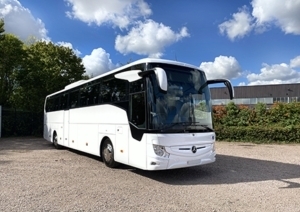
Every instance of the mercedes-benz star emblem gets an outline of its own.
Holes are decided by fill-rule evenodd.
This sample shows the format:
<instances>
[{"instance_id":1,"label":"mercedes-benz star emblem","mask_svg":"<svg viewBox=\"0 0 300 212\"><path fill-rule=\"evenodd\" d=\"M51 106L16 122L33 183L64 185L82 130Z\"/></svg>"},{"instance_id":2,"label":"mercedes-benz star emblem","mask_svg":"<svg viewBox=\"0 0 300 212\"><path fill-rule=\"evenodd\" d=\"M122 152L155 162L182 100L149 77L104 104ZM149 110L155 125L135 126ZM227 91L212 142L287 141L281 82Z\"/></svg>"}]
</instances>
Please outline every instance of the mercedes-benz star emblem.
<instances>
[{"instance_id":1,"label":"mercedes-benz star emblem","mask_svg":"<svg viewBox=\"0 0 300 212\"><path fill-rule=\"evenodd\" d=\"M194 154L195 152L196 154L197 150L196 146L192 146L192 149L191 149Z\"/></svg>"}]
</instances>

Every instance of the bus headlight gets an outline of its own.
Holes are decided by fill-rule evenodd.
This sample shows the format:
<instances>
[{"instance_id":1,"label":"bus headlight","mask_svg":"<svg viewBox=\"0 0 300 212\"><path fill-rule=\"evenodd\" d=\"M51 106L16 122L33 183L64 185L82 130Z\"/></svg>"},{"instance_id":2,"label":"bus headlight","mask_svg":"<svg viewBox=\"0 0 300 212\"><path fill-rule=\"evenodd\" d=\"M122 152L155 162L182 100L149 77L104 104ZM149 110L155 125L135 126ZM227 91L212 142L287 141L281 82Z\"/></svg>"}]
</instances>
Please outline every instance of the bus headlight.
<instances>
[{"instance_id":1,"label":"bus headlight","mask_svg":"<svg viewBox=\"0 0 300 212\"><path fill-rule=\"evenodd\" d=\"M164 146L157 145L153 144L153 147L155 154L161 157L169 157L170 154L166 151Z\"/></svg>"}]
</instances>

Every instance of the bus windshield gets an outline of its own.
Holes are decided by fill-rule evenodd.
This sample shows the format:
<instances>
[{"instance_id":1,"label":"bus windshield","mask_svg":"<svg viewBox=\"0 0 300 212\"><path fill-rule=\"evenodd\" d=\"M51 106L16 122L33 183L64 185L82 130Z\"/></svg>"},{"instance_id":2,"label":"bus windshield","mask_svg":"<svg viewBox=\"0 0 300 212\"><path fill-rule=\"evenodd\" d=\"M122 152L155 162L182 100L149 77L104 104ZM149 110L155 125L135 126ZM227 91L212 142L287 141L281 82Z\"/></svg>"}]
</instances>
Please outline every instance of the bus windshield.
<instances>
[{"instance_id":1,"label":"bus windshield","mask_svg":"<svg viewBox=\"0 0 300 212\"><path fill-rule=\"evenodd\" d=\"M151 76L147 81L148 88L147 93L149 125L150 129L158 130L168 132L203 132L212 131L211 102L209 89L206 82L205 73L197 69L181 66L172 65L155 63L156 64L149 64L150 68L160 67L164 69L167 75L168 83L167 93L158 88L155 76Z\"/></svg>"}]
</instances>

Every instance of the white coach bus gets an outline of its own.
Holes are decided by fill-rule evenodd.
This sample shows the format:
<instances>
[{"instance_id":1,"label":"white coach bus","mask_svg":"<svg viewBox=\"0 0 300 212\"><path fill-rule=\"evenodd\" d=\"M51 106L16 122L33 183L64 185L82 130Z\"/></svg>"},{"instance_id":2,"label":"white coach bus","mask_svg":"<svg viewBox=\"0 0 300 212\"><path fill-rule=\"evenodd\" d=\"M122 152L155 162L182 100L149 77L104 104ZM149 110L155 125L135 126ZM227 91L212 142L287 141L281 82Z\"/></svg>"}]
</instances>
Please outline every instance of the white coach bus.
<instances>
[{"instance_id":1,"label":"white coach bus","mask_svg":"<svg viewBox=\"0 0 300 212\"><path fill-rule=\"evenodd\" d=\"M207 80L204 72L195 66L175 61L145 58L129 64L88 80L79 81L69 85L62 90L47 96L45 100L44 115L44 138L53 143L56 148L63 146L102 157L104 164L109 167L115 167L120 163L146 170L156 170L171 169L195 166L211 163L215 161L215 133L213 129L211 107L211 98L208 84L224 83L229 90L230 98L233 98L234 92L231 83L225 79Z\"/></svg>"}]
</instances>

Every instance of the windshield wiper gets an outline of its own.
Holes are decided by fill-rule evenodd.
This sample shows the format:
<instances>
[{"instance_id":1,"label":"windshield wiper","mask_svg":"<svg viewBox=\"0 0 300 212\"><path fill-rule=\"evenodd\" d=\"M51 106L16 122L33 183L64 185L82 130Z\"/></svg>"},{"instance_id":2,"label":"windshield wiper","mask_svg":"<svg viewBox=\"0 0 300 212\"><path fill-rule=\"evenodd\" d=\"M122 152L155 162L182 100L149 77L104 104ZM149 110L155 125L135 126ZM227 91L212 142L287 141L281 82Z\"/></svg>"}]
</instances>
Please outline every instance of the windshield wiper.
<instances>
[{"instance_id":1,"label":"windshield wiper","mask_svg":"<svg viewBox=\"0 0 300 212\"><path fill-rule=\"evenodd\" d=\"M188 129L188 127L195 127L199 126L210 132L214 132L212 131L214 130L208 127L206 126L208 125L202 125L198 123L200 122L177 122L175 123L171 123L173 124L169 125L162 129L162 131L168 130L169 129L175 126L183 126L186 128L182 129L185 131L192 130L194 129Z\"/></svg>"},{"instance_id":2,"label":"windshield wiper","mask_svg":"<svg viewBox=\"0 0 300 212\"><path fill-rule=\"evenodd\" d=\"M199 124L199 122L185 122L190 124L186 125L183 126L186 126L185 130L191 130L187 128L191 126L193 127L195 127L199 126L205 129L210 132L213 132L213 129L207 126L208 125Z\"/></svg>"},{"instance_id":3,"label":"windshield wiper","mask_svg":"<svg viewBox=\"0 0 300 212\"><path fill-rule=\"evenodd\" d=\"M161 128L162 131L167 130L175 126L179 126L177 125L183 126L187 126L185 125L190 124L190 122L175 122L177 123L173 123L169 125L168 125L162 129Z\"/></svg>"},{"instance_id":4,"label":"windshield wiper","mask_svg":"<svg viewBox=\"0 0 300 212\"><path fill-rule=\"evenodd\" d=\"M196 126L200 126L206 129L207 131L212 132L213 132L213 129L209 127L206 125L193 125Z\"/></svg>"}]
</instances>

